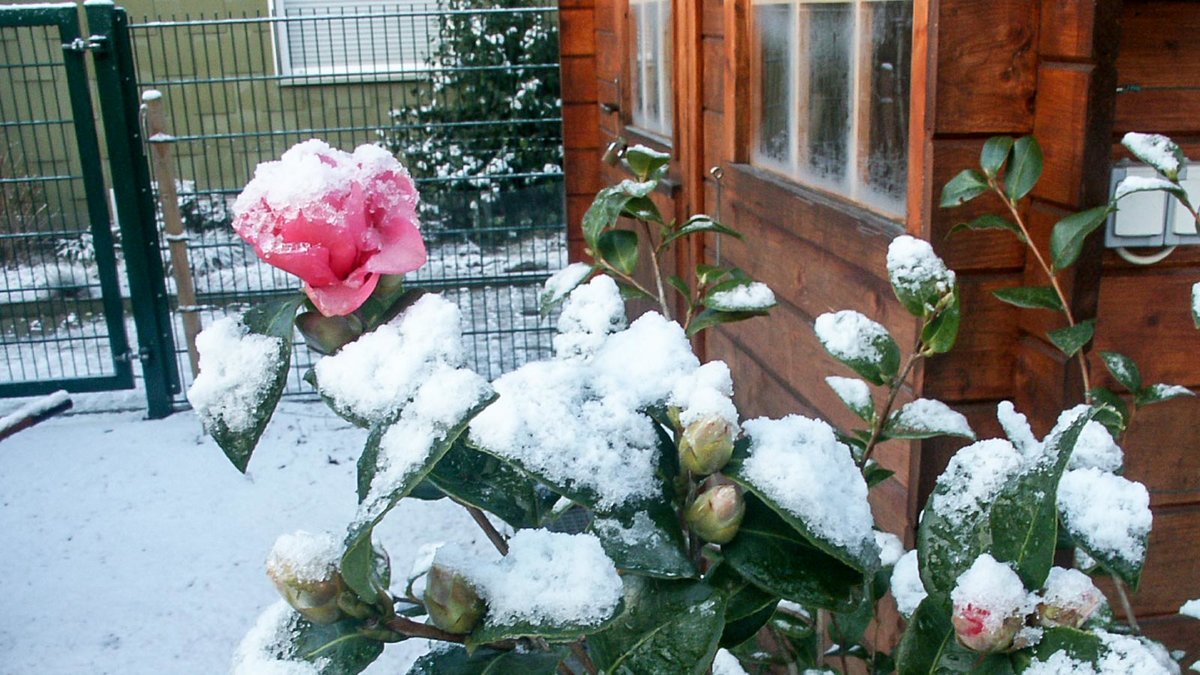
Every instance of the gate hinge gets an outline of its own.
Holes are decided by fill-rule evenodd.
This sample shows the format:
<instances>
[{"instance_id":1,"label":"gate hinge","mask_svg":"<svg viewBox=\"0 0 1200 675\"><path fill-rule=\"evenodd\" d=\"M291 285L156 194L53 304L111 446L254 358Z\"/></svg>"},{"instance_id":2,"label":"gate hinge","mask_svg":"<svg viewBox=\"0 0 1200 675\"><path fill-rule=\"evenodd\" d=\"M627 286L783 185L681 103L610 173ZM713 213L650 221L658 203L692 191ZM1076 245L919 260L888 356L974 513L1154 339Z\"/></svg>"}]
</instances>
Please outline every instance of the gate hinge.
<instances>
[{"instance_id":1,"label":"gate hinge","mask_svg":"<svg viewBox=\"0 0 1200 675\"><path fill-rule=\"evenodd\" d=\"M77 52L84 52L90 50L100 53L107 51L107 37L102 35L93 35L88 38L77 37L69 43L63 43L62 47L64 51Z\"/></svg>"},{"instance_id":2,"label":"gate hinge","mask_svg":"<svg viewBox=\"0 0 1200 675\"><path fill-rule=\"evenodd\" d=\"M126 351L122 353L114 355L114 360L118 362L131 362L137 359L144 363L151 361L153 358L153 351L146 347L141 347L136 353L132 351Z\"/></svg>"}]
</instances>

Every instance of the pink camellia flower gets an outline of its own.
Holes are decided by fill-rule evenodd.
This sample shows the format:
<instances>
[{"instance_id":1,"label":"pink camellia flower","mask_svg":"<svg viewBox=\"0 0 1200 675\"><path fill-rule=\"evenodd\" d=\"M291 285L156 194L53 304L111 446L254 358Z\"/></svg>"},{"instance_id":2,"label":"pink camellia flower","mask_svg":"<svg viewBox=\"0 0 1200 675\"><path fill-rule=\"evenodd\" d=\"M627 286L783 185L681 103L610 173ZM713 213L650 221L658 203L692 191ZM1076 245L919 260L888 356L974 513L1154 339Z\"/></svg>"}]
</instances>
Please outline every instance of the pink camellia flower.
<instances>
[{"instance_id":1,"label":"pink camellia flower","mask_svg":"<svg viewBox=\"0 0 1200 675\"><path fill-rule=\"evenodd\" d=\"M362 305L375 289L382 275L400 275L421 267L428 258L416 214L419 197L407 170L388 152L374 145L361 145L350 155L314 138L291 147L278 161L261 163L234 205L234 229L264 261L299 277L305 282L305 291L321 313L327 316L346 316Z\"/></svg>"}]
</instances>

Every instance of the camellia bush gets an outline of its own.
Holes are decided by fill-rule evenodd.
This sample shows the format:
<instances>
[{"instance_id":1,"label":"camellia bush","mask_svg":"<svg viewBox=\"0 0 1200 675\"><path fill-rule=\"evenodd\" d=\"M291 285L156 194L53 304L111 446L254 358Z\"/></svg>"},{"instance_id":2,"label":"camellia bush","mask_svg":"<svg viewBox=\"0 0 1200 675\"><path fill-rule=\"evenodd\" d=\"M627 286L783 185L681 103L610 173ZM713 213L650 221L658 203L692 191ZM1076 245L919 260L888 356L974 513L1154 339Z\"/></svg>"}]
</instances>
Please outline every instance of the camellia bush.
<instances>
[{"instance_id":1,"label":"camellia bush","mask_svg":"<svg viewBox=\"0 0 1200 675\"><path fill-rule=\"evenodd\" d=\"M843 430L804 416L742 420L733 402L730 369L720 361L699 363L688 338L714 325L766 315L776 301L769 288L736 269L701 264L688 279L664 275L660 260L681 239L706 233L741 236L705 215L680 223L664 220L652 198L670 158L637 145L622 158L633 178L601 191L583 221L583 233L593 262L572 264L546 282L544 306L558 311L553 358L526 364L490 383L464 365L460 311L440 296L405 289L399 276L424 264L425 253L416 219L419 199L406 171L383 149L367 145L347 154L314 139L261 166L235 205L234 227L264 260L303 279L305 291L211 325L200 337L201 371L188 396L207 429L236 467L244 472L285 384L295 331L322 357L305 377L336 413L370 432L358 464L358 510L341 534L286 533L277 540L265 567L283 599L261 616L235 655L235 673L358 673L392 643L418 637L443 643L414 662L411 673L743 673L793 669L846 670L857 659L871 672L1167 673L1174 665L1161 647L1137 635L1135 619L1117 623L1091 577L1102 573L1136 588L1144 559L1151 512L1145 487L1121 477L1119 438L1131 416L1122 398L1095 389L1040 441L1010 403L997 410L1008 438L973 442L955 455L922 513L916 551L905 552L899 539L876 529L868 491L892 475L872 458L880 442L947 435L977 441L966 418L935 399L900 400L901 387L919 362L952 349L962 318L956 277L925 242L903 235L891 243L885 264L898 300L920 322L919 342L904 351L882 325L855 311L831 312L815 319L816 337L848 371L825 380L863 425ZM489 555L445 543L410 578L396 578L374 527L404 498L453 501L468 511L495 549ZM947 185L944 202L951 206L992 190L1014 209L1005 228L1030 241L1016 206L1040 175L1040 152L1029 138L988 141L981 169ZM909 622L894 652L866 637L881 598L890 592ZM1144 383L1128 358L1104 355L1104 362L1142 405L1190 391ZM1054 274L1074 261L1061 247L1095 229L1090 217L1060 222L1048 284L1065 308ZM626 298L646 299L659 307L630 322L624 309ZM1054 567L1055 550L1064 544L1077 550L1074 568ZM1045 291L1013 290L999 299L1037 297L1052 305ZM1088 325L1067 315L1069 331Z\"/></svg>"}]
</instances>

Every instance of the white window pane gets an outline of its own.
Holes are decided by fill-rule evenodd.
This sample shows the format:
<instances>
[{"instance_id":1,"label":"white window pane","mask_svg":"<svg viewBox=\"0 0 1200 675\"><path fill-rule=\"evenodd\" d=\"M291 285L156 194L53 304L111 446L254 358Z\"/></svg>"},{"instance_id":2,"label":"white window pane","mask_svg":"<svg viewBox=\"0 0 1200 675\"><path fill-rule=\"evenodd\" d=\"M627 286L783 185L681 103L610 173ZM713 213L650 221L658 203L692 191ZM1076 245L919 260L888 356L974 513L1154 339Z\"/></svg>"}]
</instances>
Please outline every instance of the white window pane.
<instances>
[{"instance_id":1,"label":"white window pane","mask_svg":"<svg viewBox=\"0 0 1200 675\"><path fill-rule=\"evenodd\" d=\"M807 48L801 55L808 72L808 88L800 97L802 134L806 139L805 164L816 176L838 180L846 176L848 165L849 136L851 128L851 53L854 34L854 7L848 3L819 3L802 6L800 22L807 29L801 34L806 38Z\"/></svg>"},{"instance_id":2,"label":"white window pane","mask_svg":"<svg viewBox=\"0 0 1200 675\"><path fill-rule=\"evenodd\" d=\"M631 115L634 126L661 136L669 137L671 133L671 63L670 0L631 0L630 9L629 44L632 52L630 61L632 74L631 90L632 108Z\"/></svg>"},{"instance_id":3,"label":"white window pane","mask_svg":"<svg viewBox=\"0 0 1200 675\"><path fill-rule=\"evenodd\" d=\"M911 59L912 6L910 2L878 2L871 5L872 72L871 76L869 160L867 166L867 182L880 193L896 200L904 200L907 181L907 151L909 112Z\"/></svg>"},{"instance_id":4,"label":"white window pane","mask_svg":"<svg viewBox=\"0 0 1200 675\"><path fill-rule=\"evenodd\" d=\"M757 91L758 110L757 129L757 152L765 160L782 165L790 165L792 142L790 111L792 107L791 35L793 8L787 4L764 4L756 7L755 11L759 40L757 59L758 66Z\"/></svg>"}]
</instances>

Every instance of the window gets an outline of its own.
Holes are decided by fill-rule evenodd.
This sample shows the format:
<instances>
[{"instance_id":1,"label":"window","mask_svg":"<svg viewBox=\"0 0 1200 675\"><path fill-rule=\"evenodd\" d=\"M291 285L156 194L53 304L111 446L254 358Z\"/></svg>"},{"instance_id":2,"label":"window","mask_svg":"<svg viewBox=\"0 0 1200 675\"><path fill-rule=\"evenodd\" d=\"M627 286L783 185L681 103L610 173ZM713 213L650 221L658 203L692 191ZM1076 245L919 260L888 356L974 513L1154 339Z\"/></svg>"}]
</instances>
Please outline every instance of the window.
<instances>
[{"instance_id":1,"label":"window","mask_svg":"<svg viewBox=\"0 0 1200 675\"><path fill-rule=\"evenodd\" d=\"M669 143L672 132L672 38L670 0L630 0L629 4L631 91L631 119L633 126Z\"/></svg>"},{"instance_id":2,"label":"window","mask_svg":"<svg viewBox=\"0 0 1200 675\"><path fill-rule=\"evenodd\" d=\"M904 214L907 179L907 148L910 88L912 0L754 0L754 51L752 57L753 134L752 163L797 180L841 195L895 217Z\"/></svg>"},{"instance_id":3,"label":"window","mask_svg":"<svg viewBox=\"0 0 1200 675\"><path fill-rule=\"evenodd\" d=\"M272 15L279 18L274 34L278 73L298 77L347 76L390 78L427 69L426 60L435 45L438 34L437 6L424 0L394 0L385 4L353 0L272 0Z\"/></svg>"}]
</instances>

